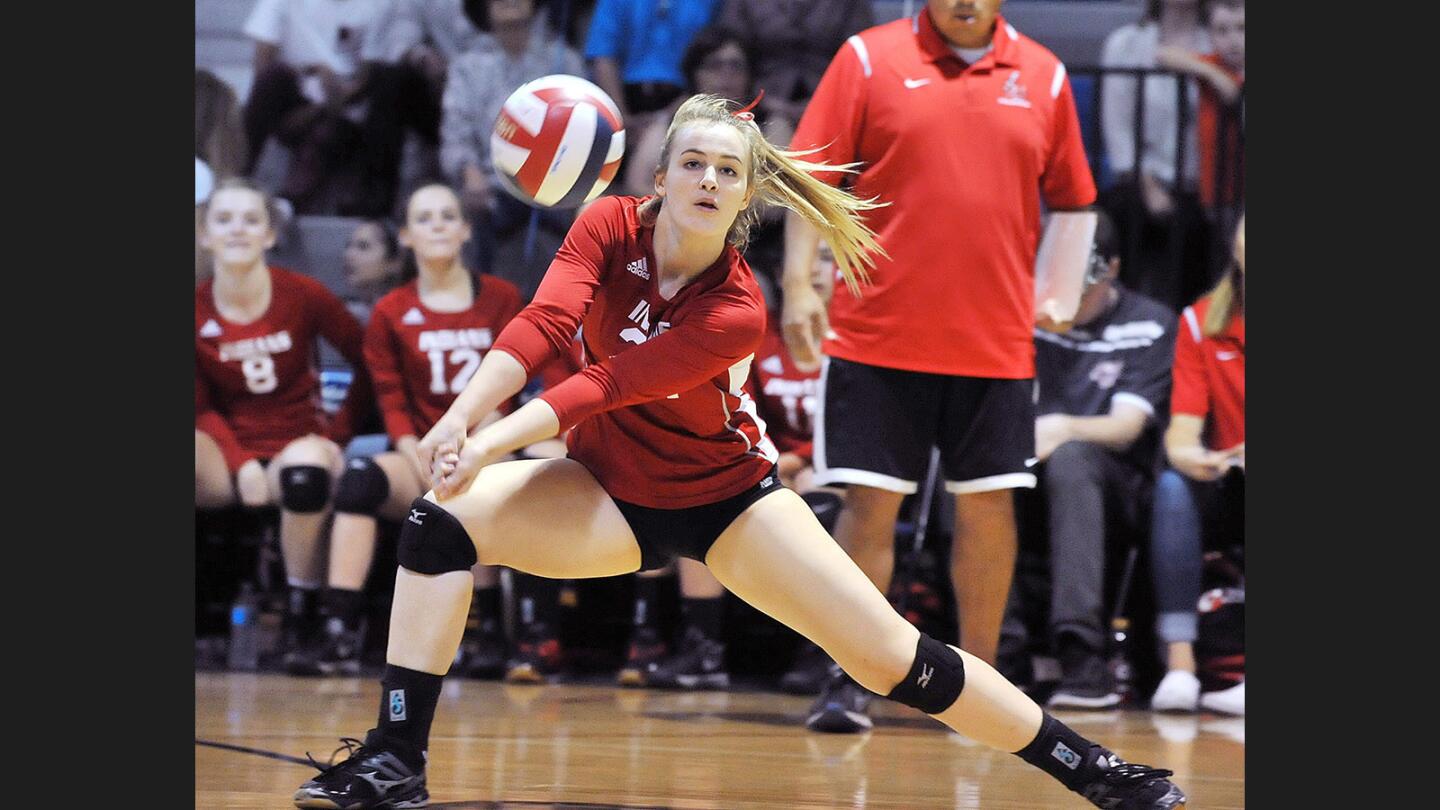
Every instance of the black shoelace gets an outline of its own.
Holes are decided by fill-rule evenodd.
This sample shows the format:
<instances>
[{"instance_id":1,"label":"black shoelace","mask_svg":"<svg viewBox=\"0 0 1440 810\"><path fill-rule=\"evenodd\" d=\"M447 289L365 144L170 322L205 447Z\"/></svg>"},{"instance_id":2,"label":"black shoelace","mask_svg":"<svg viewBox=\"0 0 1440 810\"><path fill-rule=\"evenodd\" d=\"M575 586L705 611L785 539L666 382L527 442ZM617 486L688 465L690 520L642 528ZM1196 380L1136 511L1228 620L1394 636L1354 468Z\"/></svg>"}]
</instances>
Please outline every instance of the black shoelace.
<instances>
[{"instance_id":1,"label":"black shoelace","mask_svg":"<svg viewBox=\"0 0 1440 810\"><path fill-rule=\"evenodd\" d=\"M336 748L331 754L327 763L322 765L307 751L306 756L312 766L319 770L321 775L326 775L352 762L357 762L370 752L361 740L354 738L340 737L341 746ZM343 750L347 756L342 760L336 763L336 757Z\"/></svg>"}]
</instances>

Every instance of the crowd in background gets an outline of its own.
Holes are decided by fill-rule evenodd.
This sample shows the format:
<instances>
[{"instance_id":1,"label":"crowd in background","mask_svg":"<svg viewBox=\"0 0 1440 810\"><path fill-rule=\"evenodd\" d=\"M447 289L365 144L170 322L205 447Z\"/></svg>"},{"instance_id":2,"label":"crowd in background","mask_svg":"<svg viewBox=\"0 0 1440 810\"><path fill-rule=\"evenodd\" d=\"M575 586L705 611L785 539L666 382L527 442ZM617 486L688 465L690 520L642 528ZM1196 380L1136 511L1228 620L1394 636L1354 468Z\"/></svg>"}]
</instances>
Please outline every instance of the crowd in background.
<instances>
[{"instance_id":1,"label":"crowd in background","mask_svg":"<svg viewBox=\"0 0 1440 810\"><path fill-rule=\"evenodd\" d=\"M222 666L231 604L252 583L274 600L281 625L266 665L307 676L354 674L383 651L385 590L392 585L394 527L429 479L414 463L413 445L450 402L545 270L544 248L524 268L506 267L506 247L564 238L575 212L532 209L505 191L489 160L490 129L506 96L522 83L554 72L587 76L616 100L628 128L625 164L607 193L649 195L666 127L680 100L701 91L748 104L771 141L789 143L837 50L879 21L867 0L257 0L243 28L255 45L253 82L245 100L207 70L196 74L196 329L197 666ZM1113 32L1101 47L1100 120L1107 180L1099 189L1100 218L1080 309L1068 331L1035 330L1036 486L1015 501L1021 549L997 658L1004 674L1067 708L1107 708L1129 700L1161 710L1243 713L1243 634L1228 618L1243 607L1244 392L1243 1L1149 0L1140 19ZM711 689L729 685L726 620L742 615L703 566L682 559L676 568L638 574L626 587L622 638L609 665L622 685ZM538 682L586 668L561 639L577 586L477 565L470 620L454 670L470 677ZM749 389L781 452L780 473L832 530L845 488L814 483L811 440L820 372L796 365L779 333L785 236L781 217L765 215L745 252L771 302L772 330L752 366ZM269 263L267 256L296 217L351 216L342 291ZM954 628L958 619L936 592L961 587L933 567L902 565L888 591L910 619ZM828 659L790 638L791 660L771 683L801 694L818 690ZM352 375L341 399L319 405L319 340L338 350ZM564 379L581 365L578 341L574 355L536 377L522 398ZM816 291L828 301L835 279L834 260L822 251L810 269ZM903 551L919 520L920 497L907 499L895 542ZM525 449L531 458L564 454L559 442ZM421 331L422 356L398 348ZM928 542L947 543L943 517Z\"/></svg>"}]
</instances>

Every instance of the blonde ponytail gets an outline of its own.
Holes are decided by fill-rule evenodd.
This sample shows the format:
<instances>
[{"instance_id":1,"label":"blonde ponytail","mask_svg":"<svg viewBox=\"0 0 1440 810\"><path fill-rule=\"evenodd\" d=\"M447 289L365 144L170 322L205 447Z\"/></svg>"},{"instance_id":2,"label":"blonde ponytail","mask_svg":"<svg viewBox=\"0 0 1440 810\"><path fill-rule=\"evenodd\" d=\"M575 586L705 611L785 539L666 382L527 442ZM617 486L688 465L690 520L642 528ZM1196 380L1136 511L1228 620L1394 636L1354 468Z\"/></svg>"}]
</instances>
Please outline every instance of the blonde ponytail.
<instances>
[{"instance_id":1,"label":"blonde ponytail","mask_svg":"<svg viewBox=\"0 0 1440 810\"><path fill-rule=\"evenodd\" d=\"M692 123L723 123L736 127L750 145L748 187L754 191L749 205L739 213L726 239L740 251L747 245L751 227L758 221L764 206L779 206L794 212L818 229L823 239L831 246L836 263L852 293L860 295L860 282L869 283L868 267L874 267L873 253L887 255L861 217L861 212L889 205L874 198L862 199L817 179L813 174L828 171L854 173L856 164L831 165L802 159L821 150L787 151L769 143L748 113L736 113L737 104L727 99L707 93L692 96L679 107L668 129L657 172L668 166L671 144L678 129ZM642 215L647 218L656 215L664 201L658 197L650 201Z\"/></svg>"}]
</instances>

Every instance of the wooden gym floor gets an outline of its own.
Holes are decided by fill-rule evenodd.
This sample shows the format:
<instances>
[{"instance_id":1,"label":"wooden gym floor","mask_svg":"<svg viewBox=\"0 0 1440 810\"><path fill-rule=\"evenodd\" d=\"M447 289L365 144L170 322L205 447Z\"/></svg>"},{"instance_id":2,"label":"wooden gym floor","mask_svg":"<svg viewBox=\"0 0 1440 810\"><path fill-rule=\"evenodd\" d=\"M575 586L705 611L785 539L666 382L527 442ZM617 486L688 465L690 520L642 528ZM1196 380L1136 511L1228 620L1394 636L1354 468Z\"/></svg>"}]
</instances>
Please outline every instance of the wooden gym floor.
<instances>
[{"instance_id":1,"label":"wooden gym floor","mask_svg":"<svg viewBox=\"0 0 1440 810\"><path fill-rule=\"evenodd\" d=\"M432 731L428 775L432 807L480 810L586 809L651 810L860 808L1002 810L1084 808L1090 805L1014 756L982 748L914 710L880 699L871 707L877 728L864 735L832 735L809 732L800 724L811 700L770 692L744 691L687 693L623 689L599 683L525 686L447 679ZM343 736L360 736L376 722L377 682L374 678L304 679L282 675L202 672L196 675L196 808L285 808L295 788L315 772L304 760L307 751L324 762ZM1131 760L1171 769L1190 797L1189 810L1244 807L1244 720L1211 715L1185 716L1126 711L1056 713L1066 723Z\"/></svg>"}]
</instances>

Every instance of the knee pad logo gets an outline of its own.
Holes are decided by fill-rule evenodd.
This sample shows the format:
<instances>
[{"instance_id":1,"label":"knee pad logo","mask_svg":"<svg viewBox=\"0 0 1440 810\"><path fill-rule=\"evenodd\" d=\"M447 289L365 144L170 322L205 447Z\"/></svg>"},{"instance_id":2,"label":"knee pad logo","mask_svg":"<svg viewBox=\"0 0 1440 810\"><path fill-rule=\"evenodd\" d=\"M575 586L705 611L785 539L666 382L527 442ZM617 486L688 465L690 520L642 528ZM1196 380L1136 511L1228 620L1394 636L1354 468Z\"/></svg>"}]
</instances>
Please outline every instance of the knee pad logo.
<instances>
[{"instance_id":1,"label":"knee pad logo","mask_svg":"<svg viewBox=\"0 0 1440 810\"><path fill-rule=\"evenodd\" d=\"M405 693L404 689L396 689L389 692L389 719L392 723L406 720L406 708Z\"/></svg>"},{"instance_id":2,"label":"knee pad logo","mask_svg":"<svg viewBox=\"0 0 1440 810\"><path fill-rule=\"evenodd\" d=\"M408 516L408 521L418 525L423 525L422 519L427 513L411 508L409 518Z\"/></svg>"},{"instance_id":3,"label":"knee pad logo","mask_svg":"<svg viewBox=\"0 0 1440 810\"><path fill-rule=\"evenodd\" d=\"M922 670L920 675L917 679L917 685L922 689L927 687L930 680L934 673L934 668L926 665L922 664L921 669Z\"/></svg>"}]
</instances>

